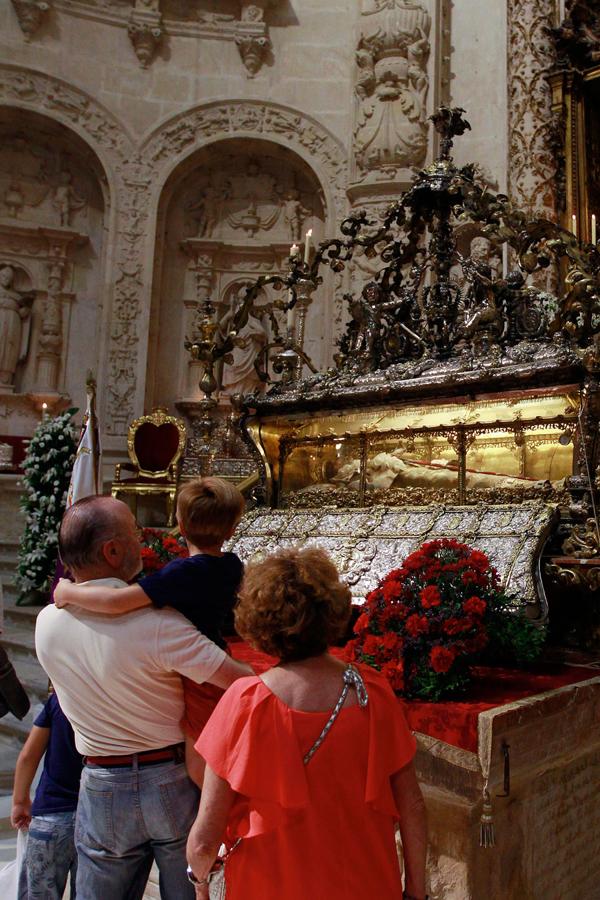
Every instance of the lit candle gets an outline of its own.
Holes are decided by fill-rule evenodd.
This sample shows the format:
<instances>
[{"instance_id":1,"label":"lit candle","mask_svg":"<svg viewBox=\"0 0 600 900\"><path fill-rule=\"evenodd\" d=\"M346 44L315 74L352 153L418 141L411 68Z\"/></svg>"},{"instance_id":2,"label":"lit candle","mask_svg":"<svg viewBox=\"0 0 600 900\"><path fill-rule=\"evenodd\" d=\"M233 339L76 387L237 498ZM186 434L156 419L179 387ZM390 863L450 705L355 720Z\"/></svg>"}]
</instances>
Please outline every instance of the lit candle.
<instances>
[{"instance_id":1,"label":"lit candle","mask_svg":"<svg viewBox=\"0 0 600 900\"><path fill-rule=\"evenodd\" d=\"M44 418L47 413L48 405L45 401L42 404L42 418Z\"/></svg>"},{"instance_id":2,"label":"lit candle","mask_svg":"<svg viewBox=\"0 0 600 900\"><path fill-rule=\"evenodd\" d=\"M312 232L312 228L306 232L305 239L304 262L308 265L310 258L310 247Z\"/></svg>"},{"instance_id":3,"label":"lit candle","mask_svg":"<svg viewBox=\"0 0 600 900\"><path fill-rule=\"evenodd\" d=\"M577 236L577 218L575 214L573 214L571 218L571 229L572 233L576 238Z\"/></svg>"},{"instance_id":4,"label":"lit candle","mask_svg":"<svg viewBox=\"0 0 600 900\"><path fill-rule=\"evenodd\" d=\"M290 249L290 257L294 259L297 257L299 249L298 245L295 243L293 243Z\"/></svg>"},{"instance_id":5,"label":"lit candle","mask_svg":"<svg viewBox=\"0 0 600 900\"><path fill-rule=\"evenodd\" d=\"M595 246L597 242L596 219L596 215L592 213L591 220L591 243Z\"/></svg>"}]
</instances>

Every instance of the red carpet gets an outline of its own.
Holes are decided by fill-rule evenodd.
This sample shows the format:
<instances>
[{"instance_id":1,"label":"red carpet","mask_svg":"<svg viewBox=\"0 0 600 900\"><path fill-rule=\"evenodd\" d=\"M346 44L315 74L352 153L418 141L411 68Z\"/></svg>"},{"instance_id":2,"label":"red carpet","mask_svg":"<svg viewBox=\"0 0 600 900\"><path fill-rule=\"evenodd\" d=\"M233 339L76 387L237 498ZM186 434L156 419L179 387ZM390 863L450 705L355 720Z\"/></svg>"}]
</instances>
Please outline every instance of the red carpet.
<instances>
[{"instance_id":1,"label":"red carpet","mask_svg":"<svg viewBox=\"0 0 600 900\"><path fill-rule=\"evenodd\" d=\"M536 668L532 671L497 668L479 667L474 670L475 677L469 692L469 699L460 702L456 701L439 703L412 701L403 701L408 722L411 729L472 752L477 752L477 722L479 713L505 704L593 677L595 671L573 666L553 665ZM277 659L254 650L243 641L234 639L230 643L231 652L235 658L252 666L259 674L276 663ZM331 653L343 658L344 650L336 647Z\"/></svg>"}]
</instances>

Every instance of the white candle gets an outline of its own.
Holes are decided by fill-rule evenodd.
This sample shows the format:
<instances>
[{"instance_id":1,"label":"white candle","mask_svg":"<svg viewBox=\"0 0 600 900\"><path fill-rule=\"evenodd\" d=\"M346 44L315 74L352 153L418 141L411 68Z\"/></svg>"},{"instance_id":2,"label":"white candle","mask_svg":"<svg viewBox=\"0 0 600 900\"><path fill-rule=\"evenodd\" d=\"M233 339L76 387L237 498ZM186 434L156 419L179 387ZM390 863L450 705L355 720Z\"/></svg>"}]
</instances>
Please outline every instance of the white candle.
<instances>
[{"instance_id":1,"label":"white candle","mask_svg":"<svg viewBox=\"0 0 600 900\"><path fill-rule=\"evenodd\" d=\"M298 254L299 246L295 243L293 243L290 249L290 257L295 259Z\"/></svg>"},{"instance_id":2,"label":"white candle","mask_svg":"<svg viewBox=\"0 0 600 900\"><path fill-rule=\"evenodd\" d=\"M573 214L571 218L571 229L572 233L576 238L577 236L577 218L575 214Z\"/></svg>"},{"instance_id":3,"label":"white candle","mask_svg":"<svg viewBox=\"0 0 600 900\"><path fill-rule=\"evenodd\" d=\"M305 239L304 262L308 264L310 259L310 247L312 232L312 228L306 232Z\"/></svg>"},{"instance_id":4,"label":"white candle","mask_svg":"<svg viewBox=\"0 0 600 900\"><path fill-rule=\"evenodd\" d=\"M48 404L44 401L42 404L42 419L46 416L48 407Z\"/></svg>"},{"instance_id":5,"label":"white candle","mask_svg":"<svg viewBox=\"0 0 600 900\"><path fill-rule=\"evenodd\" d=\"M597 242L596 219L596 215L592 213L591 220L591 243L595 246Z\"/></svg>"},{"instance_id":6,"label":"white candle","mask_svg":"<svg viewBox=\"0 0 600 900\"><path fill-rule=\"evenodd\" d=\"M502 272L503 278L506 278L508 271L508 242L504 242L502 249Z\"/></svg>"}]
</instances>

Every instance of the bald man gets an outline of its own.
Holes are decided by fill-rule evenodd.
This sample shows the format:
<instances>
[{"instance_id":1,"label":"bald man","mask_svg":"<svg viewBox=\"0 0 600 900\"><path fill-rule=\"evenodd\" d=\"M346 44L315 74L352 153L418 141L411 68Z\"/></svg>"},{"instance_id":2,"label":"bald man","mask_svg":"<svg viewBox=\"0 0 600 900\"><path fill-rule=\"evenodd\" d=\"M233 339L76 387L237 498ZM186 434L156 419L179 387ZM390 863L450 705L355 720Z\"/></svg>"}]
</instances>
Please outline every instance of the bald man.
<instances>
[{"instance_id":1,"label":"bald man","mask_svg":"<svg viewBox=\"0 0 600 900\"><path fill-rule=\"evenodd\" d=\"M236 662L174 610L148 607L120 616L92 613L73 606L60 609L51 604L39 614L36 627L36 650L41 663L51 679L62 708L73 727L77 749L85 758L75 832L78 855L77 900L134 900L142 898L153 859L158 863L162 900L193 900L195 893L186 876L185 843L198 807L199 792L188 776L183 761L183 734L179 723L184 711L181 676L226 688L237 678L251 673L248 667ZM65 514L59 531L60 558L78 583L125 587L142 568L137 524L127 505L110 497L90 497L75 503Z\"/></svg>"}]
</instances>

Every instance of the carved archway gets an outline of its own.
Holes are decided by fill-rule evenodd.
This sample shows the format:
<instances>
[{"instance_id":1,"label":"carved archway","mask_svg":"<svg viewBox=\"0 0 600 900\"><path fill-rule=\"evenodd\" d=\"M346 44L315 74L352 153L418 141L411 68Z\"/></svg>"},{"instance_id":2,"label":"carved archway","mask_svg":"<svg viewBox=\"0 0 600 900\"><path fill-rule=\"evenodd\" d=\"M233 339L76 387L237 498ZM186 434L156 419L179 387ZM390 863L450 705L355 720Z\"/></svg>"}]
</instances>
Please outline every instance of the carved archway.
<instances>
[{"instance_id":1,"label":"carved archway","mask_svg":"<svg viewBox=\"0 0 600 900\"><path fill-rule=\"evenodd\" d=\"M96 334L100 328L101 308L97 301L102 289L104 261L107 249L105 224L110 202L105 172L97 155L78 134L44 113L0 103L0 253L13 269L28 271L29 304L22 310L25 316L18 362L9 379L15 394L28 396L33 407L45 401L51 406L67 397L81 407L85 397L84 372L100 348L96 346L92 355L77 338L89 328ZM39 415L31 409L29 426L37 424Z\"/></svg>"},{"instance_id":2,"label":"carved archway","mask_svg":"<svg viewBox=\"0 0 600 900\"><path fill-rule=\"evenodd\" d=\"M291 244L302 244L309 227L316 245L327 236L325 188L310 165L291 148L268 140L266 134L260 139L245 135L213 142L191 152L172 171L161 193L157 220L151 321L148 352L146 406L200 400L197 368L184 351L185 338L192 333L199 305L209 298L215 306L219 320L231 312L231 285L250 284L260 275L269 275L286 270ZM324 344L330 339L333 274L328 272L316 291L308 314L305 349L316 364L323 365ZM265 303L275 301L279 295L268 288ZM254 387L261 386L257 375Z\"/></svg>"},{"instance_id":3,"label":"carved archway","mask_svg":"<svg viewBox=\"0 0 600 900\"><path fill-rule=\"evenodd\" d=\"M104 283L114 285L112 296L104 298L104 312L100 340L104 347L98 377L101 421L108 434L120 435L126 432L127 424L143 404L143 379L139 376L146 354L140 354L140 322L144 305L143 256L146 246L148 207L148 188L152 181L151 175L136 156L134 141L122 123L93 98L76 87L57 78L29 69L3 64L0 68L0 105L40 112L70 129L89 146L100 162L106 181L105 193L110 202L106 243L111 249L111 271L105 273Z\"/></svg>"},{"instance_id":4,"label":"carved archway","mask_svg":"<svg viewBox=\"0 0 600 900\"><path fill-rule=\"evenodd\" d=\"M169 119L149 134L142 143L141 156L154 169L161 167L161 185L188 155L210 143L237 137L252 137L280 144L291 149L311 167L323 187L326 196L328 217L327 227L332 229L346 213L348 207L345 193L348 167L347 155L342 144L322 125L315 119L298 110L283 105L255 100L236 100L232 101L216 101L202 105Z\"/></svg>"}]
</instances>

